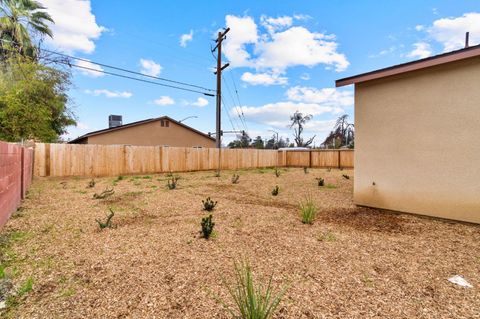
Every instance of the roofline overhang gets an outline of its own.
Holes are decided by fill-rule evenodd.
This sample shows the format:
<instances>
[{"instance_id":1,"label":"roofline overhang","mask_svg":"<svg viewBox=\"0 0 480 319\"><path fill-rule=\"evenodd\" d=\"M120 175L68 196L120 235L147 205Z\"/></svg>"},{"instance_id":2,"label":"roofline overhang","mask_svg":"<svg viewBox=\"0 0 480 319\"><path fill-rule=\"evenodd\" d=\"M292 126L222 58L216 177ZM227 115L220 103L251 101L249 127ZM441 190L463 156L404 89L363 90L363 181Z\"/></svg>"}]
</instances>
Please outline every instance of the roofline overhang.
<instances>
[{"instance_id":1,"label":"roofline overhang","mask_svg":"<svg viewBox=\"0 0 480 319\"><path fill-rule=\"evenodd\" d=\"M385 68L361 74L337 80L336 79L335 86L339 87L373 80L404 73L418 70L439 65L462 60L474 57L480 56L480 45L474 46L450 52L427 58Z\"/></svg>"}]
</instances>

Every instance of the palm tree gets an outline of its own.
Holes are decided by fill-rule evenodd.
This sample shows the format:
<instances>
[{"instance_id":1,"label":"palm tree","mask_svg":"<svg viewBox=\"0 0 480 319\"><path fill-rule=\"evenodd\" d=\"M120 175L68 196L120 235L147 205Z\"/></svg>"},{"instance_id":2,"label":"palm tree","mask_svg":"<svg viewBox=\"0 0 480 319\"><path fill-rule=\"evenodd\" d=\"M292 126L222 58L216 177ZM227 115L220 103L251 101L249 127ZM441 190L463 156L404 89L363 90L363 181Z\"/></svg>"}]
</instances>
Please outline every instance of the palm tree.
<instances>
[{"instance_id":1,"label":"palm tree","mask_svg":"<svg viewBox=\"0 0 480 319\"><path fill-rule=\"evenodd\" d=\"M16 52L24 56L33 58L37 58L37 49L33 43L32 39L35 34L41 37L47 36L52 37L52 32L48 26L48 22L54 22L49 14L43 10L47 9L41 4L34 0L0 0L0 53L2 57L9 53Z\"/></svg>"}]
</instances>

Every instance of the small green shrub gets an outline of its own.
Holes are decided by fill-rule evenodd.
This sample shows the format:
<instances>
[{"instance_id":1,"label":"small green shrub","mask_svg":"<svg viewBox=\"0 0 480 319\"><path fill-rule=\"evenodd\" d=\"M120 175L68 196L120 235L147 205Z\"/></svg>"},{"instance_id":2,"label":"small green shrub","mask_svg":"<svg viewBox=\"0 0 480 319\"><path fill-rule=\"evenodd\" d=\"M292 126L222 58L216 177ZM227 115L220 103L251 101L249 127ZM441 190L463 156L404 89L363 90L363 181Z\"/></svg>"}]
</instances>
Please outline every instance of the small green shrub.
<instances>
[{"instance_id":1,"label":"small green shrub","mask_svg":"<svg viewBox=\"0 0 480 319\"><path fill-rule=\"evenodd\" d=\"M342 174L342 177L348 180L349 178L350 180L350 176L345 174Z\"/></svg>"},{"instance_id":2,"label":"small green shrub","mask_svg":"<svg viewBox=\"0 0 480 319\"><path fill-rule=\"evenodd\" d=\"M237 174L233 174L232 178L231 180L232 184L238 184L239 182L239 178L241 177Z\"/></svg>"},{"instance_id":3,"label":"small green shrub","mask_svg":"<svg viewBox=\"0 0 480 319\"><path fill-rule=\"evenodd\" d=\"M114 211L110 208L109 207L110 213L107 217L105 222L99 221L101 220L96 219L97 224L98 223L100 230L102 230L106 228L113 228L112 219L114 216Z\"/></svg>"},{"instance_id":4,"label":"small green shrub","mask_svg":"<svg viewBox=\"0 0 480 319\"><path fill-rule=\"evenodd\" d=\"M172 178L170 179L168 179L167 184L168 189L172 190L175 189L176 189L178 181L178 177L172 176Z\"/></svg>"},{"instance_id":5,"label":"small green shrub","mask_svg":"<svg viewBox=\"0 0 480 319\"><path fill-rule=\"evenodd\" d=\"M318 182L318 186L324 186L324 179L322 178L316 178L316 179Z\"/></svg>"},{"instance_id":6,"label":"small green shrub","mask_svg":"<svg viewBox=\"0 0 480 319\"><path fill-rule=\"evenodd\" d=\"M92 180L90 180L87 186L87 188L91 188L95 187L96 182L93 178Z\"/></svg>"},{"instance_id":7,"label":"small green shrub","mask_svg":"<svg viewBox=\"0 0 480 319\"><path fill-rule=\"evenodd\" d=\"M307 224L312 224L316 217L317 212L317 208L312 198L311 197L307 197L304 201L300 203L300 207L302 219L302 223Z\"/></svg>"},{"instance_id":8,"label":"small green shrub","mask_svg":"<svg viewBox=\"0 0 480 319\"><path fill-rule=\"evenodd\" d=\"M309 173L308 168L309 167L303 167L304 173L307 174Z\"/></svg>"},{"instance_id":9,"label":"small green shrub","mask_svg":"<svg viewBox=\"0 0 480 319\"><path fill-rule=\"evenodd\" d=\"M213 217L211 214L207 217L202 218L201 225L202 230L201 231L202 234L205 239L209 239L212 234L215 223L212 221Z\"/></svg>"},{"instance_id":10,"label":"small green shrub","mask_svg":"<svg viewBox=\"0 0 480 319\"><path fill-rule=\"evenodd\" d=\"M325 187L329 189L335 189L338 187L336 185L328 183Z\"/></svg>"},{"instance_id":11,"label":"small green shrub","mask_svg":"<svg viewBox=\"0 0 480 319\"><path fill-rule=\"evenodd\" d=\"M277 196L279 192L279 187L277 184L273 189L271 193L273 196Z\"/></svg>"},{"instance_id":12,"label":"small green shrub","mask_svg":"<svg viewBox=\"0 0 480 319\"><path fill-rule=\"evenodd\" d=\"M280 177L281 173L280 174L280 170L277 169L279 168L275 168L275 175L277 178Z\"/></svg>"},{"instance_id":13,"label":"small green shrub","mask_svg":"<svg viewBox=\"0 0 480 319\"><path fill-rule=\"evenodd\" d=\"M203 208L203 210L210 211L208 212L213 211L214 207L217 205L217 201L212 201L210 197L207 197L206 200L202 200Z\"/></svg>"},{"instance_id":14,"label":"small green shrub","mask_svg":"<svg viewBox=\"0 0 480 319\"><path fill-rule=\"evenodd\" d=\"M103 199L108 197L114 194L114 189L112 188L109 189L108 186L104 191L99 194L95 193L93 196L94 199Z\"/></svg>"},{"instance_id":15,"label":"small green shrub","mask_svg":"<svg viewBox=\"0 0 480 319\"><path fill-rule=\"evenodd\" d=\"M33 287L34 281L32 277L29 277L20 287L17 292L17 296L20 297L21 297L26 294L33 290Z\"/></svg>"},{"instance_id":16,"label":"small green shrub","mask_svg":"<svg viewBox=\"0 0 480 319\"><path fill-rule=\"evenodd\" d=\"M228 307L225 302L218 299L234 318L249 319L267 319L272 318L282 299L286 291L286 287L278 291L275 291L272 282L273 275L272 274L266 284L259 284L254 282L253 276L251 268L247 262L239 264L235 263L235 282L231 286L223 279L223 283L232 299L235 306L234 308Z\"/></svg>"}]
</instances>

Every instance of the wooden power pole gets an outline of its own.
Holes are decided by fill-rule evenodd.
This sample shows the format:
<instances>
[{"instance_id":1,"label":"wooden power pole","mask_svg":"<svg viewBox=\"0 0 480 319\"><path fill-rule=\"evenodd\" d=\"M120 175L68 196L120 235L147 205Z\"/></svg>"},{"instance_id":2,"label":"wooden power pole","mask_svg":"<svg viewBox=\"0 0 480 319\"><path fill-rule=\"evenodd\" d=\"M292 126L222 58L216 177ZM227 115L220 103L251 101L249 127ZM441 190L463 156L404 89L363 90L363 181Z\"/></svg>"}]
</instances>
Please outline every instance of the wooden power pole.
<instances>
[{"instance_id":1,"label":"wooden power pole","mask_svg":"<svg viewBox=\"0 0 480 319\"><path fill-rule=\"evenodd\" d=\"M216 40L217 45L213 48L212 52L217 51L217 67L215 72L216 76L216 120L216 147L221 149L221 139L222 135L221 124L221 101L222 103L221 94L221 82L222 78L221 73L225 68L229 66L229 63L222 66L222 60L221 62L222 53L221 48L222 50L222 43L230 29L229 27L222 32L218 32L218 37Z\"/></svg>"}]
</instances>

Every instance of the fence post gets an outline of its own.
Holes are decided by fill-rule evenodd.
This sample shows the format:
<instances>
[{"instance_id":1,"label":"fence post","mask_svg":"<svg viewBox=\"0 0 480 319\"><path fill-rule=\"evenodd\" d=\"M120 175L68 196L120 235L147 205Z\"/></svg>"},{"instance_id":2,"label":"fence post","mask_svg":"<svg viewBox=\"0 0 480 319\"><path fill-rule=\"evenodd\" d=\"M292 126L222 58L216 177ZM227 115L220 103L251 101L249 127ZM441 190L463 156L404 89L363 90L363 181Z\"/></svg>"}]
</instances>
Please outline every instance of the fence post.
<instances>
[{"instance_id":1,"label":"fence post","mask_svg":"<svg viewBox=\"0 0 480 319\"><path fill-rule=\"evenodd\" d=\"M25 153L24 155L25 150L23 146L20 146L21 152L21 161L20 176L21 182L20 180L20 185L21 199L24 199L25 187L24 178L25 174L24 170L25 166Z\"/></svg>"},{"instance_id":2,"label":"fence post","mask_svg":"<svg viewBox=\"0 0 480 319\"><path fill-rule=\"evenodd\" d=\"M45 145L45 176L50 176L50 145L51 144L47 143Z\"/></svg>"},{"instance_id":3,"label":"fence post","mask_svg":"<svg viewBox=\"0 0 480 319\"><path fill-rule=\"evenodd\" d=\"M337 150L338 154L338 167L339 169L343 168L341 166L341 154L340 150Z\"/></svg>"},{"instance_id":4,"label":"fence post","mask_svg":"<svg viewBox=\"0 0 480 319\"><path fill-rule=\"evenodd\" d=\"M313 167L312 166L312 150L309 150L309 168Z\"/></svg>"}]
</instances>

